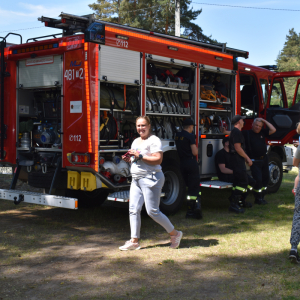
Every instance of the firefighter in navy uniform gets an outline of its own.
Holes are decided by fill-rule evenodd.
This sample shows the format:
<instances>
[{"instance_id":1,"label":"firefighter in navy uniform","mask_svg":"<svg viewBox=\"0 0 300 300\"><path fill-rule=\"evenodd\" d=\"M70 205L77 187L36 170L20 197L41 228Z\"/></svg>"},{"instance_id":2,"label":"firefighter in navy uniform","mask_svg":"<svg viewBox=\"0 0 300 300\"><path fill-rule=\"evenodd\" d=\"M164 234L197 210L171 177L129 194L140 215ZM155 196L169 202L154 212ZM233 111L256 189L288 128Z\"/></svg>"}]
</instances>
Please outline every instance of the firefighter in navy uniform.
<instances>
[{"instance_id":1,"label":"firefighter in navy uniform","mask_svg":"<svg viewBox=\"0 0 300 300\"><path fill-rule=\"evenodd\" d=\"M229 197L230 203L229 211L237 213L243 213L245 207L251 207L252 205L245 201L248 193L248 179L245 162L251 167L252 163L251 159L248 156L245 151L245 142L244 137L241 131L244 125L245 116L235 115L232 119L231 123L235 126L230 133L229 140L230 160L230 164L233 169L233 183L232 194L230 198Z\"/></svg>"},{"instance_id":2,"label":"firefighter in navy uniform","mask_svg":"<svg viewBox=\"0 0 300 300\"><path fill-rule=\"evenodd\" d=\"M251 130L246 130L242 132L244 136L246 144L246 152L248 156L252 159L253 163L251 167L251 173L256 183L253 189L256 204L263 205L268 203L264 199L264 194L267 188L269 180L269 165L267 153L267 146L265 142L265 138L270 135L276 132L276 128L271 124L265 120L261 118L256 118L253 122ZM268 128L263 128L264 123Z\"/></svg>"},{"instance_id":3,"label":"firefighter in navy uniform","mask_svg":"<svg viewBox=\"0 0 300 300\"><path fill-rule=\"evenodd\" d=\"M196 135L192 134L195 125L192 119L185 119L183 122L183 129L181 132L177 132L175 137L175 141L180 160L180 169L183 177L188 188L187 203L188 209L186 214L186 218L191 218L202 219L201 201L200 184L200 180L199 167L196 158L198 154L198 149L196 145L195 136Z\"/></svg>"}]
</instances>

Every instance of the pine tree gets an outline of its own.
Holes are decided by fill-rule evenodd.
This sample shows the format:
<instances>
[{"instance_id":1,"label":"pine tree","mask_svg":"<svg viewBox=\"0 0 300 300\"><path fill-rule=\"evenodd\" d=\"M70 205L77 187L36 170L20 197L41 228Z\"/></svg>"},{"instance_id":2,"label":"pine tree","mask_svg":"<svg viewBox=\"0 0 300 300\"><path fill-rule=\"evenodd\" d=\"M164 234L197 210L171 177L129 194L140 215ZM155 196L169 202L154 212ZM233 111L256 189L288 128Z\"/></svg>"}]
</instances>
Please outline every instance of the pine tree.
<instances>
[{"instance_id":1,"label":"pine tree","mask_svg":"<svg viewBox=\"0 0 300 300\"><path fill-rule=\"evenodd\" d=\"M112 0L97 0L97 3L91 4L88 6L96 12L96 17L101 20L108 21L152 31L173 35L175 34L175 0ZM180 0L180 17L181 27L183 30L183 36L192 39L208 42L217 42L209 36L204 35L201 27L192 22L201 14L202 10L193 10L193 7L190 8L191 0Z\"/></svg>"},{"instance_id":2,"label":"pine tree","mask_svg":"<svg viewBox=\"0 0 300 300\"><path fill-rule=\"evenodd\" d=\"M300 70L300 34L297 34L293 28L289 30L289 34L286 37L286 41L283 48L279 54L276 61L278 68L279 73L280 72ZM291 105L293 99L296 86L297 78L285 78L284 84L288 101L288 105Z\"/></svg>"},{"instance_id":3,"label":"pine tree","mask_svg":"<svg viewBox=\"0 0 300 300\"><path fill-rule=\"evenodd\" d=\"M89 7L95 11L96 11L96 18L109 22L120 23L119 16L119 12L120 4L121 0L97 0L97 3L90 4Z\"/></svg>"}]
</instances>

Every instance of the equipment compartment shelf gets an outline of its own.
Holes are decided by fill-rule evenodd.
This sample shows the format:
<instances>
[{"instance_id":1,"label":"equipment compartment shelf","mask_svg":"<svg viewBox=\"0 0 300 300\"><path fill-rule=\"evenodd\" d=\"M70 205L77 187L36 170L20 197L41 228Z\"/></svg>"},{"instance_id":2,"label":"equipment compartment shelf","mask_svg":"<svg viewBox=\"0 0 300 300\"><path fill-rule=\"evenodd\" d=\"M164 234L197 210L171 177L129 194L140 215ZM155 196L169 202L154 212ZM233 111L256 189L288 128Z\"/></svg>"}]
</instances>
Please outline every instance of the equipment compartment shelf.
<instances>
[{"instance_id":1,"label":"equipment compartment shelf","mask_svg":"<svg viewBox=\"0 0 300 300\"><path fill-rule=\"evenodd\" d=\"M199 99L200 102L211 103L221 103L216 100L212 101L213 100L207 100ZM229 105L232 103L230 102L226 102L228 103L224 102L221 102L222 105Z\"/></svg>"},{"instance_id":2,"label":"equipment compartment shelf","mask_svg":"<svg viewBox=\"0 0 300 300\"><path fill-rule=\"evenodd\" d=\"M100 148L99 153L108 152L127 152L128 151L128 147L127 149L109 149L101 150Z\"/></svg>"},{"instance_id":3,"label":"equipment compartment shelf","mask_svg":"<svg viewBox=\"0 0 300 300\"><path fill-rule=\"evenodd\" d=\"M204 108L199 108L200 111L214 111L227 112L231 112L231 110L222 109L218 109Z\"/></svg>"},{"instance_id":4,"label":"equipment compartment shelf","mask_svg":"<svg viewBox=\"0 0 300 300\"><path fill-rule=\"evenodd\" d=\"M185 117L189 117L192 115L188 114L175 114L169 113L171 114L165 113L156 113L146 112L146 115L150 115L165 116L172 116Z\"/></svg>"},{"instance_id":5,"label":"equipment compartment shelf","mask_svg":"<svg viewBox=\"0 0 300 300\"><path fill-rule=\"evenodd\" d=\"M213 100L206 100L200 99L199 98L200 102L213 103L217 103L217 100L211 101Z\"/></svg>"},{"instance_id":6,"label":"equipment compartment shelf","mask_svg":"<svg viewBox=\"0 0 300 300\"><path fill-rule=\"evenodd\" d=\"M126 112L131 113L131 110L125 110L117 109L113 109L114 113L115 111L118 112ZM101 108L98 110L103 111L109 111L112 109L108 108Z\"/></svg>"},{"instance_id":7,"label":"equipment compartment shelf","mask_svg":"<svg viewBox=\"0 0 300 300\"><path fill-rule=\"evenodd\" d=\"M158 86L146 85L146 88L151 89L157 89L166 90L179 92L183 92L188 93L189 91L190 90L178 89L179 88L175 89L177 88L164 87Z\"/></svg>"}]
</instances>

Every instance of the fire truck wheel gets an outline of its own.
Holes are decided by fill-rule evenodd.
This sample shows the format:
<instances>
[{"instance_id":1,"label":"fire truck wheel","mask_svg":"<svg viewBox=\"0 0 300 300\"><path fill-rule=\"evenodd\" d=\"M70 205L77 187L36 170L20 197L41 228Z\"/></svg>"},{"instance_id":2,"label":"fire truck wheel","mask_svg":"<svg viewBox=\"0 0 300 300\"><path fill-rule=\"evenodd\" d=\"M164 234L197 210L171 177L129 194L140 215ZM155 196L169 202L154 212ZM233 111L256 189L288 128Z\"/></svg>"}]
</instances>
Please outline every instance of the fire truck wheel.
<instances>
[{"instance_id":1,"label":"fire truck wheel","mask_svg":"<svg viewBox=\"0 0 300 300\"><path fill-rule=\"evenodd\" d=\"M109 193L109 191L105 189L97 189L93 191L90 192L78 190L69 190L69 188L66 192L66 196L69 197L73 197L78 199L78 208L86 208L90 207L101 206L105 200L106 200Z\"/></svg>"},{"instance_id":2,"label":"fire truck wheel","mask_svg":"<svg viewBox=\"0 0 300 300\"><path fill-rule=\"evenodd\" d=\"M181 207L183 203L185 194L185 185L180 171L178 167L178 163L173 160L166 160L162 165L162 170L164 174L165 178L165 182L162 191L165 195L161 199L160 208L163 213L168 214L173 214L178 211Z\"/></svg>"},{"instance_id":3,"label":"fire truck wheel","mask_svg":"<svg viewBox=\"0 0 300 300\"><path fill-rule=\"evenodd\" d=\"M268 194L269 193L273 193L277 192L281 184L283 175L283 169L282 162L280 157L277 153L273 152L272 151L269 155L269 173L270 177L269 182L267 189Z\"/></svg>"}]
</instances>

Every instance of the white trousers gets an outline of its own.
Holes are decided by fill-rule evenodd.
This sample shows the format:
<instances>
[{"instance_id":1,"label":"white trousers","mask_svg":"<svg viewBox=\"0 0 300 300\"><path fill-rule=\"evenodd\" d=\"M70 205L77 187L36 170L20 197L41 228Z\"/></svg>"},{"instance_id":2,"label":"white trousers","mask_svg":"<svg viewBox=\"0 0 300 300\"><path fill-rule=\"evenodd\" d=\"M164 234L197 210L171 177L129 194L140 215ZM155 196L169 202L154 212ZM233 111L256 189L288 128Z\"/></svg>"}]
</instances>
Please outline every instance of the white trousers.
<instances>
[{"instance_id":1,"label":"white trousers","mask_svg":"<svg viewBox=\"0 0 300 300\"><path fill-rule=\"evenodd\" d=\"M173 231L174 227L168 218L161 212L159 208L161 192L165 179L163 172L157 172L159 173L152 174L140 179L133 179L131 184L130 191L130 201L129 210L130 220L131 234L131 238L140 238L141 218L141 210L144 202L147 213L152 219L163 227L169 233Z\"/></svg>"}]
</instances>

